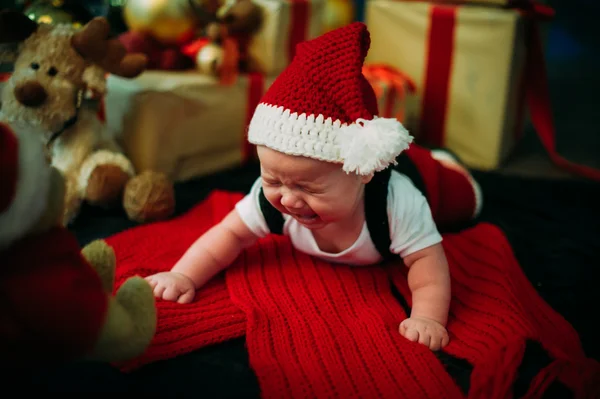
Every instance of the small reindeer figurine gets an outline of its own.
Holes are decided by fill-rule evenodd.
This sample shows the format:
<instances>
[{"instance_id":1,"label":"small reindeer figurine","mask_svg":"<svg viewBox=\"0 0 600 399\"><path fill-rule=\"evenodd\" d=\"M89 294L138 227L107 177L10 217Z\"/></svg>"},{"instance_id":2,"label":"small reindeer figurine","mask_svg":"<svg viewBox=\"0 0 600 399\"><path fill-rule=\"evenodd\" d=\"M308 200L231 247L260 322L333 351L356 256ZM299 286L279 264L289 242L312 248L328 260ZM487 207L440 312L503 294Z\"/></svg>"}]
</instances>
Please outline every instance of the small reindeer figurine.
<instances>
[{"instance_id":1,"label":"small reindeer figurine","mask_svg":"<svg viewBox=\"0 0 600 399\"><path fill-rule=\"evenodd\" d=\"M16 132L37 133L47 146L50 159L53 165L64 174L67 184L64 223L68 224L75 218L83 201L100 206L111 206L122 200L128 184L134 179L134 168L115 140L108 136L95 110L83 105L82 101L86 93L101 96L105 94L106 74L111 74L133 79L144 70L147 62L146 56L141 54L128 54L118 40L109 38L110 26L105 18L97 17L78 30L69 24L48 25L36 23L21 13L12 11L1 11L0 16L0 45L10 49L3 52L3 58L14 62L14 70L1 95L0 120L10 124ZM164 200L162 204L154 204L157 214L148 218L170 215L172 204ZM156 176L161 182L164 187L164 176Z\"/></svg>"}]
</instances>

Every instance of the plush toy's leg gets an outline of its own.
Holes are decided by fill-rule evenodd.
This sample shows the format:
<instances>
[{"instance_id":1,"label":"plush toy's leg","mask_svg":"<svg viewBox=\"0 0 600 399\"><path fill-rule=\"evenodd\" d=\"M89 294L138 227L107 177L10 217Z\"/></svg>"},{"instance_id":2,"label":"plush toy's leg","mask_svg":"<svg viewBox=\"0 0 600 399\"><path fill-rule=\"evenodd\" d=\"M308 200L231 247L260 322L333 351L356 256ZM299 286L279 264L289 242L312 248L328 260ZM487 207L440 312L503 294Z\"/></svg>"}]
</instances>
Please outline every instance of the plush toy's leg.
<instances>
[{"instance_id":1,"label":"plush toy's leg","mask_svg":"<svg viewBox=\"0 0 600 399\"><path fill-rule=\"evenodd\" d=\"M142 277L132 277L123 283L117 292L115 297L110 298L106 321L96 345L89 358L95 360L113 362L120 362L129 360L143 354L151 342L156 331L157 319L154 295L150 286Z\"/></svg>"},{"instance_id":2,"label":"plush toy's leg","mask_svg":"<svg viewBox=\"0 0 600 399\"><path fill-rule=\"evenodd\" d=\"M112 293L114 285L116 258L113 250L104 240L97 240L91 242L82 249L82 254L98 274L101 279L104 290L108 293Z\"/></svg>"},{"instance_id":3,"label":"plush toy's leg","mask_svg":"<svg viewBox=\"0 0 600 399\"><path fill-rule=\"evenodd\" d=\"M448 227L468 222L477 217L481 211L482 203L482 196L480 187L471 174L451 153L445 150L431 150L413 144L404 154L404 162L398 165L399 171L407 170L407 175L416 182L419 187L424 193L430 205L434 219L439 226Z\"/></svg>"},{"instance_id":4,"label":"plush toy's leg","mask_svg":"<svg viewBox=\"0 0 600 399\"><path fill-rule=\"evenodd\" d=\"M145 279L138 277L132 277L125 281L113 297L114 275L116 260L113 249L103 240L96 240L85 246L82 250L82 254L97 272L101 278L103 286L109 297L109 303L105 322L93 352L87 357L91 360L114 362L125 361L140 355L145 351L155 334L157 321L154 295L150 286Z\"/></svg>"},{"instance_id":5,"label":"plush toy's leg","mask_svg":"<svg viewBox=\"0 0 600 399\"><path fill-rule=\"evenodd\" d=\"M106 150L99 150L90 155L83 163L80 172L78 184L79 191L81 195L88 203L99 206L112 206L118 204L122 197L124 188L127 182L135 173L133 166L127 157L119 153Z\"/></svg>"}]
</instances>

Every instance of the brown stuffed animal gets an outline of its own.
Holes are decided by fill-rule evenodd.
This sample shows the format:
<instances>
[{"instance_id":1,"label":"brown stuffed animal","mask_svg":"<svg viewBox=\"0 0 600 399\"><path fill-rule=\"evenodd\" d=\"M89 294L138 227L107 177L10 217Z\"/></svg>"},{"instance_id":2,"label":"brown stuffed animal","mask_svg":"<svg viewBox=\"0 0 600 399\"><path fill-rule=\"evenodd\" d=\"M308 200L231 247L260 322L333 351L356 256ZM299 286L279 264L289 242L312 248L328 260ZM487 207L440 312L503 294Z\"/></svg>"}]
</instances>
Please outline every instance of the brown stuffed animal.
<instances>
[{"instance_id":1,"label":"brown stuffed animal","mask_svg":"<svg viewBox=\"0 0 600 399\"><path fill-rule=\"evenodd\" d=\"M81 251L75 238L60 222L63 211L64 181L61 173L47 163L41 141L32 132L21 132L17 135L6 125L0 123L0 298L0 359L11 367L32 367L82 359L110 362L129 360L142 354L147 348L155 334L157 317L153 293L148 283L142 277L133 277L124 282L113 296L115 259L114 252L104 241L94 241Z\"/></svg>"},{"instance_id":2,"label":"brown stuffed animal","mask_svg":"<svg viewBox=\"0 0 600 399\"><path fill-rule=\"evenodd\" d=\"M135 193L123 195L129 189L129 183L134 179L133 187L141 186L135 180L142 179L145 187L154 185L155 195L147 197L148 201L140 207L137 202L133 208L126 202L122 204L131 218L140 222L167 218L174 211L174 195L172 186L165 177L156 173L147 173L136 178L134 168L115 140L107 134L95 111L83 101L86 93L102 96L105 91L105 78L108 73L128 78L136 77L145 69L146 57L140 54L127 54L125 49L117 39L109 39L110 26L105 18L95 18L79 30L69 24L37 24L19 12L3 11L0 15L0 43L9 44L19 43L14 55L14 70L2 93L2 108L0 112L0 120L8 123L17 130L35 131L48 147L52 164L62 172L66 179L67 184L65 213L63 219L64 225L72 222L77 215L83 200L93 205L106 207L115 205L127 198L135 197Z\"/></svg>"}]
</instances>

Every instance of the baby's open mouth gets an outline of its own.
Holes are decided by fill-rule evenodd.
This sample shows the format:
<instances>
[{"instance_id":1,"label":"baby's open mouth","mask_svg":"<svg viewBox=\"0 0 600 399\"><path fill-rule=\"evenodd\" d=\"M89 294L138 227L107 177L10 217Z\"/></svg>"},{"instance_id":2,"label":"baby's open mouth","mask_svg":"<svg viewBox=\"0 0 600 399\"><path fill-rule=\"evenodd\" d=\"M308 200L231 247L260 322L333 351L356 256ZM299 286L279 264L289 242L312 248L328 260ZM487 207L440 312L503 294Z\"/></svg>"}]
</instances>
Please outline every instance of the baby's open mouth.
<instances>
[{"instance_id":1,"label":"baby's open mouth","mask_svg":"<svg viewBox=\"0 0 600 399\"><path fill-rule=\"evenodd\" d=\"M315 214L308 214L304 215L298 214L293 214L293 216L299 220L304 221L309 221L313 220L317 218L317 215Z\"/></svg>"}]
</instances>

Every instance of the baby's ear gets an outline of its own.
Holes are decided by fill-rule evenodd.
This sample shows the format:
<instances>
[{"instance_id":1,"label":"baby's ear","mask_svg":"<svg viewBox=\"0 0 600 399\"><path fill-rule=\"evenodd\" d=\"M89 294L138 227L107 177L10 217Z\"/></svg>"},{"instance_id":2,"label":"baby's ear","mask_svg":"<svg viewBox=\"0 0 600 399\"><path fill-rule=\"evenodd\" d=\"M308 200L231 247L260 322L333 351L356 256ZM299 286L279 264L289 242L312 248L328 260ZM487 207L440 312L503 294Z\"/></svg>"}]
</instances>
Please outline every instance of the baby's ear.
<instances>
[{"instance_id":1,"label":"baby's ear","mask_svg":"<svg viewBox=\"0 0 600 399\"><path fill-rule=\"evenodd\" d=\"M97 65L93 64L85 69L83 73L82 79L88 91L91 91L93 97L95 98L100 97L104 95L106 90L106 71L102 68Z\"/></svg>"},{"instance_id":2,"label":"baby's ear","mask_svg":"<svg viewBox=\"0 0 600 399\"><path fill-rule=\"evenodd\" d=\"M365 184L369 183L372 179L374 175L374 173L371 173L367 175L362 175L360 176L361 180L362 183Z\"/></svg>"}]
</instances>

